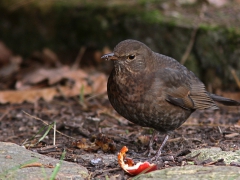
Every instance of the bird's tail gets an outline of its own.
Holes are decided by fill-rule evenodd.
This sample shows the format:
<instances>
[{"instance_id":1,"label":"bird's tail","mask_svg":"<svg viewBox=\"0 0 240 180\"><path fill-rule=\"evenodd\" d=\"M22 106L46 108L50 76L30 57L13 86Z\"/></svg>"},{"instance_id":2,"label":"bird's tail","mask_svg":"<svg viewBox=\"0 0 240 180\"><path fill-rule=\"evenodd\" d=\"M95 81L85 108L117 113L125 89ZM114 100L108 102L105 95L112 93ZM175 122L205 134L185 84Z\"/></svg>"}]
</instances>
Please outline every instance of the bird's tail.
<instances>
[{"instance_id":1,"label":"bird's tail","mask_svg":"<svg viewBox=\"0 0 240 180\"><path fill-rule=\"evenodd\" d=\"M240 106L240 102L238 101L237 101L227 98L213 94L209 94L211 98L215 101L227 106Z\"/></svg>"}]
</instances>

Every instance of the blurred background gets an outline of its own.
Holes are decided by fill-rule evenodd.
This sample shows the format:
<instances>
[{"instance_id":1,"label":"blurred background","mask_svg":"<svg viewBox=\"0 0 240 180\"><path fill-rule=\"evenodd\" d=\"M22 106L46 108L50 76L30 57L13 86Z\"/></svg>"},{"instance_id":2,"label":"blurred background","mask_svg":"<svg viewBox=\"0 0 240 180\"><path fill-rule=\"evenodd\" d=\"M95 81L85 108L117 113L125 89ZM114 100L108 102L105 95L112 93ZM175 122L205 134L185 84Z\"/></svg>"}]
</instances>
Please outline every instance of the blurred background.
<instances>
[{"instance_id":1,"label":"blurred background","mask_svg":"<svg viewBox=\"0 0 240 180\"><path fill-rule=\"evenodd\" d=\"M121 41L129 38L138 40L146 44L154 51L174 58L194 72L204 83L208 91L240 101L240 0L0 0L0 141L17 143L37 152L59 159L64 148L67 152L65 160L77 163L88 168L90 173L88 178L100 176L104 180L113 175L122 179L130 178L119 168L116 158L116 153L124 146L128 146L130 155L141 159L153 133L151 129L141 127L133 124L117 114L109 103L106 91L107 79L112 68L112 63L101 59L102 55L111 52L115 46ZM197 111L191 115L186 123L174 132L164 149L166 155L171 154L181 157L173 162L167 160L166 167L185 165L187 161L184 157L187 149L195 149L203 147L220 147L225 151L234 151L240 149L240 107L224 107L217 111ZM218 163L223 164L222 158L217 161L192 161L197 155L191 155L190 163L212 165ZM54 138L52 131L54 121L56 125L56 129L62 133L57 135L56 146L51 146ZM162 142L162 138L155 138L154 149L158 148ZM19 177L14 168L13 176L4 179L13 179ZM16 167L20 167L19 163L24 161L17 160ZM7 169L6 165L12 165L6 162L3 169ZM49 151L41 149L49 146ZM232 166L240 166L237 162Z\"/></svg>"},{"instance_id":2,"label":"blurred background","mask_svg":"<svg viewBox=\"0 0 240 180\"><path fill-rule=\"evenodd\" d=\"M1 0L0 5L0 90L19 89L24 82L20 81L28 74L41 68L57 68L67 65L74 69L78 68L87 69L93 72L102 72L108 75L112 67L110 63L100 59L101 55L110 52L118 42L128 38L135 39L144 42L155 51L172 57L179 61L193 71L206 85L209 91L223 95L222 91L235 92L240 90L240 0L234 0L122 0L20 0ZM34 82L28 84L39 84L40 81ZM47 85L43 85L41 78L41 87Z\"/></svg>"}]
</instances>

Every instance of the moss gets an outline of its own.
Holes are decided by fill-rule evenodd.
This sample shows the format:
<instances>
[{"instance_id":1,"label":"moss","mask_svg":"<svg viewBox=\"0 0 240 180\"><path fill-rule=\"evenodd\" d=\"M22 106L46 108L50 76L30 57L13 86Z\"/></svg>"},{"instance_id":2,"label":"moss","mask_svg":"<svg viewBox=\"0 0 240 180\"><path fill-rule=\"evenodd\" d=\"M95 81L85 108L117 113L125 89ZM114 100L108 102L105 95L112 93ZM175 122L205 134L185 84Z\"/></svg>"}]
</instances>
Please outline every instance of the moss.
<instances>
[{"instance_id":1,"label":"moss","mask_svg":"<svg viewBox=\"0 0 240 180\"><path fill-rule=\"evenodd\" d=\"M143 12L142 16L141 14L141 19L143 22L154 23L161 23L163 21L163 17L161 13L157 10L155 10L151 11Z\"/></svg>"},{"instance_id":2,"label":"moss","mask_svg":"<svg viewBox=\"0 0 240 180\"><path fill-rule=\"evenodd\" d=\"M76 0L66 1L59 1L49 0L47 3L42 1L33 1L29 4L24 6L15 3L15 0L0 2L0 39L6 43L15 53L27 56L35 50L40 50L46 46L57 52L72 50L78 51L81 46L101 48L106 45L113 47L121 40L129 38L140 40L148 45L155 51L172 57L178 60L181 59L185 51L190 40L194 24L192 17L186 17L184 13L179 13L176 17L165 14L161 2L165 3L170 1L149 1L145 0L123 3L119 1L80 1ZM234 82L228 69L227 66L233 67L237 70L237 74L240 74L240 63L239 59L240 55L240 28L235 26L225 26L217 22L213 23L206 22L202 22L199 27L193 48L186 65L202 78L209 68L216 68L216 76L219 76L227 86L229 83ZM192 7L197 9L199 5L195 3L193 6L185 5L186 11L190 11ZM170 4L169 9L171 9L174 4Z\"/></svg>"}]
</instances>

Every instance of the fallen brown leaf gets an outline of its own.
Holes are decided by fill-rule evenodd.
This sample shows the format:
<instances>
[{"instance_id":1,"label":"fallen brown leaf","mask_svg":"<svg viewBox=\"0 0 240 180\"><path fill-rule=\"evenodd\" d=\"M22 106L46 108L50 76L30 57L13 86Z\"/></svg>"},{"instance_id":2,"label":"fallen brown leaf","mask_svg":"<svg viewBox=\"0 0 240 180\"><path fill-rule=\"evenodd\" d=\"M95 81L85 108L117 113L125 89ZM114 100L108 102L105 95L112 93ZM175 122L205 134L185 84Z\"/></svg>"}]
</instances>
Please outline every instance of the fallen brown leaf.
<instances>
[{"instance_id":1,"label":"fallen brown leaf","mask_svg":"<svg viewBox=\"0 0 240 180\"><path fill-rule=\"evenodd\" d=\"M33 162L35 163L25 164L27 165L23 165L19 168L35 167L41 167L50 168L54 168L54 166L49 164L50 165L41 164L43 163Z\"/></svg>"},{"instance_id":2,"label":"fallen brown leaf","mask_svg":"<svg viewBox=\"0 0 240 180\"><path fill-rule=\"evenodd\" d=\"M101 94L106 92L107 80L106 76L102 73L98 73L91 75L80 69L75 70L71 70L67 65L62 67L53 69L39 69L39 70L26 75L23 79L17 82L16 86L18 90L0 91L0 103L21 103L25 101L33 103L37 101L41 98L47 101L51 101L54 97L61 96L69 97L78 95L82 92L84 95L93 93L97 94ZM35 86L39 83L48 79L48 86L46 83L46 87L42 88L41 86ZM73 82L71 83L66 83L66 85L61 85L59 83L62 79L66 79ZM38 87L38 89L35 88Z\"/></svg>"},{"instance_id":3,"label":"fallen brown leaf","mask_svg":"<svg viewBox=\"0 0 240 180\"><path fill-rule=\"evenodd\" d=\"M99 134L96 138L94 144L95 142L95 145L100 147L103 151L104 152L113 152L113 154L116 150L116 145L114 141L110 138L102 134Z\"/></svg>"},{"instance_id":4,"label":"fallen brown leaf","mask_svg":"<svg viewBox=\"0 0 240 180\"><path fill-rule=\"evenodd\" d=\"M37 70L38 71L31 72L27 74L20 80L16 83L16 89L20 90L31 89L31 86L41 82L45 80L48 80L48 84L51 85L60 81L65 73L70 71L69 68L70 67L64 66L63 67L51 69L46 69L42 68Z\"/></svg>"},{"instance_id":5,"label":"fallen brown leaf","mask_svg":"<svg viewBox=\"0 0 240 180\"><path fill-rule=\"evenodd\" d=\"M46 101L48 101L52 100L54 96L58 94L58 92L56 88L52 87L53 88L49 88L34 90L16 91L13 90L9 91L0 91L0 103L15 103L19 104L24 102L24 101L33 103L42 98Z\"/></svg>"},{"instance_id":6,"label":"fallen brown leaf","mask_svg":"<svg viewBox=\"0 0 240 180\"><path fill-rule=\"evenodd\" d=\"M61 64L58 57L57 57L56 53L51 50L48 48L44 48L42 53L44 57L42 58L45 59L46 62L48 62L48 64L51 63L57 66Z\"/></svg>"}]
</instances>

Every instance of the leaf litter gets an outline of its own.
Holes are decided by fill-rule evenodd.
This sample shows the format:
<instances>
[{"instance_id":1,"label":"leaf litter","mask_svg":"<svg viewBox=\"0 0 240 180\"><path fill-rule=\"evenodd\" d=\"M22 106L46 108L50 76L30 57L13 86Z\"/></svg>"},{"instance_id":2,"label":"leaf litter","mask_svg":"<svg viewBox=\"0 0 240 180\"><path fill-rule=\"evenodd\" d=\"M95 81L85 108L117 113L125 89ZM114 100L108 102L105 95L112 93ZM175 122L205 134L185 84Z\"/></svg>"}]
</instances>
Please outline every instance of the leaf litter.
<instances>
[{"instance_id":1,"label":"leaf litter","mask_svg":"<svg viewBox=\"0 0 240 180\"><path fill-rule=\"evenodd\" d=\"M108 100L106 92L107 75L103 72L97 71L98 67L76 68L76 64L73 69L70 62L64 66L56 54L49 49L45 49L41 52L34 52L32 57L25 59L15 55L0 41L0 77L1 81L0 86L0 141L11 142L22 145L31 150L49 156L59 159L65 149L66 155L64 160L76 163L86 167L90 172L89 179L93 178L104 179L107 177L112 177L116 179L126 179L131 177L121 169L118 163L117 155L124 146L128 147L128 154L134 162L145 162L150 158L143 154L146 150L153 131L148 128L144 128L133 124L117 114L111 106ZM223 108L219 111L196 111L183 126L171 133L170 138L163 150L162 157L163 162L158 163L159 169L196 163L195 164L215 165L222 162L222 160L214 162L209 161L203 162L197 162L195 156L190 159L185 157L191 150L204 147L220 147L226 151L232 151L239 150L240 146L240 117L239 108L235 107L227 108ZM56 145L53 147L53 132L51 124L56 121L57 136L56 134ZM161 135L154 140L154 150L159 147L163 137ZM102 62L97 58L97 62L92 64L111 68L108 63ZM239 93L229 93L218 91L227 96L234 96L234 100L240 97ZM96 57L101 57L101 52L97 51L93 56ZM104 53L110 49L104 48ZM79 57L85 56L81 53ZM123 160L123 164L128 162ZM80 62L79 58L76 62ZM86 48L83 53L86 53Z\"/></svg>"}]
</instances>

